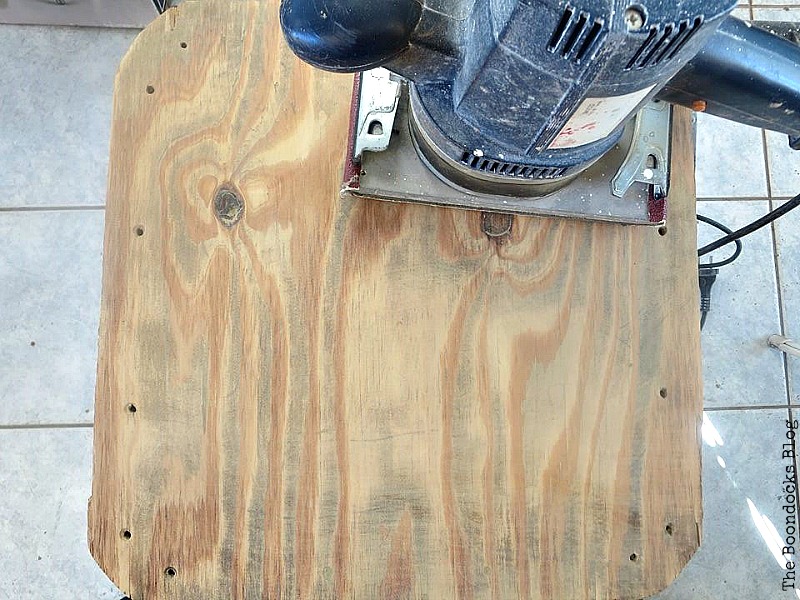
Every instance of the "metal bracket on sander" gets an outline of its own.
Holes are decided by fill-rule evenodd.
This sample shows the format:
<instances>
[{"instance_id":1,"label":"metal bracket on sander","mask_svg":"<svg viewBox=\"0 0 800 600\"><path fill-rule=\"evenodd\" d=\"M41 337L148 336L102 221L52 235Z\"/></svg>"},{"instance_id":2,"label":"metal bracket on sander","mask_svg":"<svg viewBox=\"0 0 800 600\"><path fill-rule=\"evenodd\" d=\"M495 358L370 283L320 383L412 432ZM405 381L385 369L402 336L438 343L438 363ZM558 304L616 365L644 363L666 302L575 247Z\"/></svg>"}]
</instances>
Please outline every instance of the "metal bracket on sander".
<instances>
[{"instance_id":1,"label":"metal bracket on sander","mask_svg":"<svg viewBox=\"0 0 800 600\"><path fill-rule=\"evenodd\" d=\"M478 193L455 185L437 172L417 149L412 130L407 85L383 68L356 75L351 116L350 141L342 191L343 195L389 201L418 203L475 210L537 216L574 218L634 225L658 226L664 224L669 180L672 106L668 103L654 102L648 105L628 125L618 144L593 166L551 193L521 197Z\"/></svg>"}]
</instances>

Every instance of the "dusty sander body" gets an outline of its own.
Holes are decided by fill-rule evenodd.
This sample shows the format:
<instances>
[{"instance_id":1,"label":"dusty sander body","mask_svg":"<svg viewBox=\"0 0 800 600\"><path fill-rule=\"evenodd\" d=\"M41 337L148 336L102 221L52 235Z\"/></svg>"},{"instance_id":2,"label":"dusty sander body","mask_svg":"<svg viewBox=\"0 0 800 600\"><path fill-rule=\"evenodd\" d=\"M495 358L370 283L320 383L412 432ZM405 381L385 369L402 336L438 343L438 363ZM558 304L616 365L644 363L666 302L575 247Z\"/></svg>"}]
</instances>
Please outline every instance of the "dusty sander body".
<instances>
[{"instance_id":1,"label":"dusty sander body","mask_svg":"<svg viewBox=\"0 0 800 600\"><path fill-rule=\"evenodd\" d=\"M746 123L800 137L800 47L729 16L736 0L702 0L631 2L588 0L567 3L556 0L372 0L284 0L281 11L284 34L295 53L315 66L332 71L358 72L346 192L382 199L452 205L465 208L526 214L569 216L634 224L662 224L669 187L671 104L682 104Z\"/></svg>"}]
</instances>

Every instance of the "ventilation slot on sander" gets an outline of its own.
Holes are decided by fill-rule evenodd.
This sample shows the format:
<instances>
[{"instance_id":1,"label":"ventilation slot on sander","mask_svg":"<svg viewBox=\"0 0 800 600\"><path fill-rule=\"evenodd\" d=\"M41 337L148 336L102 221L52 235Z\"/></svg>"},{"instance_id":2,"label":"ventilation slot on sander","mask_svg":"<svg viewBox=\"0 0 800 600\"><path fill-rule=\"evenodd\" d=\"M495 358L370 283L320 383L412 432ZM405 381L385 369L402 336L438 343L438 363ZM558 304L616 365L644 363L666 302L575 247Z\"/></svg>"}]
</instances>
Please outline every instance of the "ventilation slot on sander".
<instances>
[{"instance_id":1,"label":"ventilation slot on sander","mask_svg":"<svg viewBox=\"0 0 800 600\"><path fill-rule=\"evenodd\" d=\"M486 173L509 177L514 177L526 179L551 179L563 176L567 170L566 168L542 168L483 157L470 152L464 151L461 162L472 169Z\"/></svg>"},{"instance_id":2,"label":"ventilation slot on sander","mask_svg":"<svg viewBox=\"0 0 800 600\"><path fill-rule=\"evenodd\" d=\"M605 36L603 19L592 19L590 13L583 11L578 12L574 7L567 5L562 17L547 46L549 52L558 54L564 58L578 64L585 59L591 60L595 54Z\"/></svg>"},{"instance_id":3,"label":"ventilation slot on sander","mask_svg":"<svg viewBox=\"0 0 800 600\"><path fill-rule=\"evenodd\" d=\"M694 35L700 28L705 20L701 15L692 20L684 20L677 24L671 23L664 25L653 26L646 40L627 64L624 70L641 69L658 65L665 59L672 59Z\"/></svg>"}]
</instances>

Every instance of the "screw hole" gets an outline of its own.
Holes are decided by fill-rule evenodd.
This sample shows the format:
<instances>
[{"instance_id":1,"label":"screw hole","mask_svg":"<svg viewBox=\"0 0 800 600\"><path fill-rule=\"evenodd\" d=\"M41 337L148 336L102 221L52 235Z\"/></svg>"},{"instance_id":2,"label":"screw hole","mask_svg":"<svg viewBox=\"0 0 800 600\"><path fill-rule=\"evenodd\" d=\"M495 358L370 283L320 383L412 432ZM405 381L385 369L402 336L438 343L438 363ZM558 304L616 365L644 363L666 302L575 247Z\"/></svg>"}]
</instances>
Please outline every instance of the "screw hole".
<instances>
[{"instance_id":1,"label":"screw hole","mask_svg":"<svg viewBox=\"0 0 800 600\"><path fill-rule=\"evenodd\" d=\"M647 15L641 6L637 5L634 5L627 8L624 14L624 20L628 30L631 31L639 31L645 26L647 19Z\"/></svg>"},{"instance_id":2,"label":"screw hole","mask_svg":"<svg viewBox=\"0 0 800 600\"><path fill-rule=\"evenodd\" d=\"M36 346L36 342L35 341L31 341L30 344L31 347L35 347Z\"/></svg>"},{"instance_id":3,"label":"screw hole","mask_svg":"<svg viewBox=\"0 0 800 600\"><path fill-rule=\"evenodd\" d=\"M126 407L129 413L136 413L137 411L137 407L133 404L128 404L127 407Z\"/></svg>"},{"instance_id":4,"label":"screw hole","mask_svg":"<svg viewBox=\"0 0 800 600\"><path fill-rule=\"evenodd\" d=\"M665 528L665 532L670 536L674 535L673 534L673 526L670 522L669 524L667 524Z\"/></svg>"},{"instance_id":5,"label":"screw hole","mask_svg":"<svg viewBox=\"0 0 800 600\"><path fill-rule=\"evenodd\" d=\"M189 45L185 42L181 42L180 45L180 46L182 49L186 49L188 46Z\"/></svg>"},{"instance_id":6,"label":"screw hole","mask_svg":"<svg viewBox=\"0 0 800 600\"><path fill-rule=\"evenodd\" d=\"M130 540L132 537L132 533L128 530L123 530L121 533L121 537L126 540Z\"/></svg>"},{"instance_id":7,"label":"screw hole","mask_svg":"<svg viewBox=\"0 0 800 600\"><path fill-rule=\"evenodd\" d=\"M636 553L632 553L629 558L631 562L637 562L639 559L638 555Z\"/></svg>"},{"instance_id":8,"label":"screw hole","mask_svg":"<svg viewBox=\"0 0 800 600\"><path fill-rule=\"evenodd\" d=\"M170 566L165 569L165 575L169 577L174 577L178 574L175 568Z\"/></svg>"},{"instance_id":9,"label":"screw hole","mask_svg":"<svg viewBox=\"0 0 800 600\"><path fill-rule=\"evenodd\" d=\"M134 232L136 236L140 237L144 235L144 230L143 226L139 225L134 228Z\"/></svg>"},{"instance_id":10,"label":"screw hole","mask_svg":"<svg viewBox=\"0 0 800 600\"><path fill-rule=\"evenodd\" d=\"M658 229L658 232L661 237L666 236L668 232L668 230L666 226L663 226Z\"/></svg>"},{"instance_id":11,"label":"screw hole","mask_svg":"<svg viewBox=\"0 0 800 600\"><path fill-rule=\"evenodd\" d=\"M660 392L659 390L659 396L660 394L661 398L667 398L668 394L668 392L666 388L661 388Z\"/></svg>"},{"instance_id":12,"label":"screw hole","mask_svg":"<svg viewBox=\"0 0 800 600\"><path fill-rule=\"evenodd\" d=\"M367 132L371 135L375 135L379 136L383 135L384 131L383 126L381 122L377 120L373 120L370 124Z\"/></svg>"},{"instance_id":13,"label":"screw hole","mask_svg":"<svg viewBox=\"0 0 800 600\"><path fill-rule=\"evenodd\" d=\"M146 88L146 93L149 94L154 94L155 90L155 89L152 85L148 85Z\"/></svg>"}]
</instances>

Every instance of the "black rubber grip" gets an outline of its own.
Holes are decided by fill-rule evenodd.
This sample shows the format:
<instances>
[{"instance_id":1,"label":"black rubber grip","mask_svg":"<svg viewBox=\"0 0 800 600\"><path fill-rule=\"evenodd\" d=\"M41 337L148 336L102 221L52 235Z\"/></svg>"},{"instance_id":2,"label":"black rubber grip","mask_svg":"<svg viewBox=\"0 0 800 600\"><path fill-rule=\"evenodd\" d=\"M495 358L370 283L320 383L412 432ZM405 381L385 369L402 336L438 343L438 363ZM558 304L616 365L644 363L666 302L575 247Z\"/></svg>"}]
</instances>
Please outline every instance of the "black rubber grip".
<instances>
[{"instance_id":1,"label":"black rubber grip","mask_svg":"<svg viewBox=\"0 0 800 600\"><path fill-rule=\"evenodd\" d=\"M337 72L357 72L377 67L387 62L408 48L410 40L421 17L422 7L418 0L283 0L280 13L282 29L289 46L301 59L321 69Z\"/></svg>"},{"instance_id":2,"label":"black rubber grip","mask_svg":"<svg viewBox=\"0 0 800 600\"><path fill-rule=\"evenodd\" d=\"M733 17L728 17L721 25L704 49L687 64L658 94L659 99L694 108L697 103L708 113L755 127L773 130L800 137L800 46Z\"/></svg>"}]
</instances>

